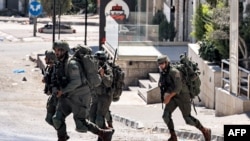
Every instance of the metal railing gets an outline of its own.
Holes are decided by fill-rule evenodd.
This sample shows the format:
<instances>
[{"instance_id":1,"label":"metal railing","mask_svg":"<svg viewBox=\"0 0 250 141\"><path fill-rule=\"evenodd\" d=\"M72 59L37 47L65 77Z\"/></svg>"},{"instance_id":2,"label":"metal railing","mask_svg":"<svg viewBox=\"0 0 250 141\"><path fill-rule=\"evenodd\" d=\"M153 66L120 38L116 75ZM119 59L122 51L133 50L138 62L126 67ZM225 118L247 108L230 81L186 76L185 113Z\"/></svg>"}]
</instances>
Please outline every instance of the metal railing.
<instances>
[{"instance_id":1,"label":"metal railing","mask_svg":"<svg viewBox=\"0 0 250 141\"><path fill-rule=\"evenodd\" d=\"M248 101L250 98L250 93L249 95L250 89L250 71L244 68L239 66L238 69L238 94L235 96L247 96ZM223 59L221 65L221 77L222 75L221 82L222 86L225 90L230 91L230 78L229 65L229 60Z\"/></svg>"}]
</instances>

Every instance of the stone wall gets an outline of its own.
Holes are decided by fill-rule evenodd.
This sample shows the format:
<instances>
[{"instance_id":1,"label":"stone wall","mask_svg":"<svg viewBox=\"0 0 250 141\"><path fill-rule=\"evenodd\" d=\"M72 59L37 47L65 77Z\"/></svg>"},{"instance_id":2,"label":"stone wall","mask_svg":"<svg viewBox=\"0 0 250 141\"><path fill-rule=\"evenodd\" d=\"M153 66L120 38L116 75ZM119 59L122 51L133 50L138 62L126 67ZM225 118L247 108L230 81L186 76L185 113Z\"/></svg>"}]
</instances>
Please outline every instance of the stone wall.
<instances>
[{"instance_id":1,"label":"stone wall","mask_svg":"<svg viewBox=\"0 0 250 141\"><path fill-rule=\"evenodd\" d=\"M243 113L249 111L250 111L250 101L244 96L238 96L238 97L234 95L229 93L229 91L222 88L221 83L222 78L220 66L214 64L209 62L205 61L199 57L198 53L199 45L197 44L189 44L188 47L188 56L198 63L199 68L201 72L201 75L200 75L202 83L201 88L201 92L200 96L202 101L202 104L206 107L211 109L215 109L215 115L218 116L224 116Z\"/></svg>"},{"instance_id":2,"label":"stone wall","mask_svg":"<svg viewBox=\"0 0 250 141\"><path fill-rule=\"evenodd\" d=\"M198 102L197 98L195 101L196 104L203 105L208 108L213 109L215 109L216 102L215 95L216 95L215 88L221 86L221 71L220 66L214 64L207 61L204 61L198 54L199 45L197 44L189 44L188 47L188 55L193 61L197 62L201 73L200 76L202 82L201 85L201 90L200 97L202 101L200 102Z\"/></svg>"},{"instance_id":3,"label":"stone wall","mask_svg":"<svg viewBox=\"0 0 250 141\"><path fill-rule=\"evenodd\" d=\"M216 100L215 115L218 116L225 116L230 115L239 114L243 113L247 111L250 111L250 102L246 97L242 96L240 96L238 97L234 95L229 93L229 92L222 88L217 88L216 91Z\"/></svg>"}]
</instances>

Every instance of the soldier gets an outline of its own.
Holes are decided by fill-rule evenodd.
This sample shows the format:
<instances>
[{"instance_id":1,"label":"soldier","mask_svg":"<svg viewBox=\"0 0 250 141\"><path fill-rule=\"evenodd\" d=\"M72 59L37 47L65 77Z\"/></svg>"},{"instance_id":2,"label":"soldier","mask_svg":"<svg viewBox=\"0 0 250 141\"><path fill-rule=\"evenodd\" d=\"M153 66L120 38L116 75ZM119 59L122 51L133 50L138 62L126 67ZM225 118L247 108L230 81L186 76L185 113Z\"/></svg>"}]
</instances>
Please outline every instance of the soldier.
<instances>
[{"instance_id":1,"label":"soldier","mask_svg":"<svg viewBox=\"0 0 250 141\"><path fill-rule=\"evenodd\" d=\"M57 71L56 70L58 85L56 94L59 99L58 104L55 115L53 117L53 122L56 129L59 130L63 127L65 134L66 132L65 118L71 113L73 113L73 117L76 125L76 131L85 133L85 132L89 131L97 135L105 141L110 141L114 132L113 129L102 129L88 120L89 115L89 111L91 96L90 87L86 81L82 81L81 77L85 76L83 71L79 62L73 59L70 59L68 52L70 51L68 43L64 41L58 41L54 42L53 46L58 62L56 65ZM62 140L59 136L59 141L66 141L67 139L63 137Z\"/></svg>"},{"instance_id":2,"label":"soldier","mask_svg":"<svg viewBox=\"0 0 250 141\"><path fill-rule=\"evenodd\" d=\"M46 66L44 71L43 72L44 78L43 76L42 82L45 83L44 93L48 95L49 95L49 97L47 101L47 107L46 105L47 112L45 120L48 124L54 127L54 125L52 119L53 115L55 114L57 103L57 98L55 94L53 94L53 82L55 66L56 58L55 53L51 50L52 51L49 50L45 51L45 60ZM63 135L65 139L69 139L69 136L66 134L68 133L63 133ZM57 130L57 132L58 136L62 137L60 130Z\"/></svg>"},{"instance_id":3,"label":"soldier","mask_svg":"<svg viewBox=\"0 0 250 141\"><path fill-rule=\"evenodd\" d=\"M163 55L158 57L157 61L159 66L160 72L159 87L160 87L164 94L163 103L165 103L165 105L164 112L162 117L169 130L171 135L168 141L177 141L177 137L174 128L174 124L172 118L172 114L178 106L180 110L186 123L197 128L203 133L205 140L206 141L210 141L211 139L211 129L207 128L206 128L202 125L198 119L194 118L191 114L191 104L189 91L188 87L184 82L183 84L181 73L175 68L170 65L170 61L168 57L169 56Z\"/></svg>"},{"instance_id":4,"label":"soldier","mask_svg":"<svg viewBox=\"0 0 250 141\"><path fill-rule=\"evenodd\" d=\"M90 111L90 121L95 123L96 124L101 128L108 128L106 127L105 118L106 116L109 112L109 108L111 104L112 100L111 90L110 88L112 84L113 80L113 76L112 69L109 65L107 61L107 58L104 52L102 51L97 51L94 56L95 56L96 59L98 59L98 63L99 68L98 71L100 75L102 80L101 85L100 85L94 89L94 91L92 95L92 99ZM109 123L109 126L114 127L111 125L111 122L107 122Z\"/></svg>"}]
</instances>

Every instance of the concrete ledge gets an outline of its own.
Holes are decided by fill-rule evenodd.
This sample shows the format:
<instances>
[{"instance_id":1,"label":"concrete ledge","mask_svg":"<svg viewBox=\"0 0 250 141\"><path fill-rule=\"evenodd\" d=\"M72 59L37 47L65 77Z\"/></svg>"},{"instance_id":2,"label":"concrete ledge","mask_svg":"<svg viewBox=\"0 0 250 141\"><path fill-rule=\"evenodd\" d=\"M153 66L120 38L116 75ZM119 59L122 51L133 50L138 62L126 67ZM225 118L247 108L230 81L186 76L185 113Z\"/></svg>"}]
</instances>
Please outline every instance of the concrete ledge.
<instances>
[{"instance_id":1,"label":"concrete ledge","mask_svg":"<svg viewBox=\"0 0 250 141\"><path fill-rule=\"evenodd\" d=\"M161 103L161 99L160 88L158 87L154 87L156 88L152 88L147 91L147 104L150 104Z\"/></svg>"},{"instance_id":2,"label":"concrete ledge","mask_svg":"<svg viewBox=\"0 0 250 141\"><path fill-rule=\"evenodd\" d=\"M41 69L41 70L44 69L45 69L45 64L46 66L45 62L44 57L45 59L45 55L43 54L37 54L37 67Z\"/></svg>"},{"instance_id":3,"label":"concrete ledge","mask_svg":"<svg viewBox=\"0 0 250 141\"><path fill-rule=\"evenodd\" d=\"M222 88L217 88L216 91L216 100L215 115L218 116L226 116L230 115L239 114L249 111L249 109L248 105L250 105L250 102L246 97L242 96L238 96L238 97L230 93L226 90Z\"/></svg>"}]
</instances>

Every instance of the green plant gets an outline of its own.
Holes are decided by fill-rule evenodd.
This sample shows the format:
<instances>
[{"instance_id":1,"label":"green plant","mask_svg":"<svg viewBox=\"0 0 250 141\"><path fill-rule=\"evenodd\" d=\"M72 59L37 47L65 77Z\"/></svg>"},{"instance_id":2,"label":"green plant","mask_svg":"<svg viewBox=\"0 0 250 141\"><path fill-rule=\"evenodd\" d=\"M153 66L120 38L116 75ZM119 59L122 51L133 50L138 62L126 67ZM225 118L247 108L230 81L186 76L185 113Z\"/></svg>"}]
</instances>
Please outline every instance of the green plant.
<instances>
[{"instance_id":1,"label":"green plant","mask_svg":"<svg viewBox=\"0 0 250 141\"><path fill-rule=\"evenodd\" d=\"M162 11L159 11L154 15L152 23L155 25L159 25L159 40L161 41L165 41L169 40L170 41L174 41L174 39L176 34L176 30L174 26L174 23L172 22L168 22L165 15Z\"/></svg>"},{"instance_id":2,"label":"green plant","mask_svg":"<svg viewBox=\"0 0 250 141\"><path fill-rule=\"evenodd\" d=\"M195 37L196 39L200 41L201 40L202 40L206 31L205 28L205 23L206 23L204 19L203 8L202 4L199 4L198 8L197 9L195 14L194 19L192 22L193 25L195 30L192 31L191 36Z\"/></svg>"},{"instance_id":3,"label":"green plant","mask_svg":"<svg viewBox=\"0 0 250 141\"><path fill-rule=\"evenodd\" d=\"M166 17L164 13L160 10L158 10L156 14L154 16L152 22L152 24L157 25L159 25L166 20Z\"/></svg>"},{"instance_id":4,"label":"green plant","mask_svg":"<svg viewBox=\"0 0 250 141\"><path fill-rule=\"evenodd\" d=\"M64 1L59 0L55 0L56 6L55 4L55 9L56 15L60 15L58 14L62 15L67 12L67 11L71 9L72 5L72 4L71 0L62 0ZM48 16L52 16L53 14L54 6L53 8L54 3L53 2L55 1L51 0L41 0L41 4L43 7L43 11L47 13Z\"/></svg>"},{"instance_id":5,"label":"green plant","mask_svg":"<svg viewBox=\"0 0 250 141\"><path fill-rule=\"evenodd\" d=\"M217 62L219 61L220 63L221 57L221 56L218 50L212 42L206 40L202 40L204 41L199 42L200 48L198 51L199 51L199 54L202 59L212 62Z\"/></svg>"},{"instance_id":6,"label":"green plant","mask_svg":"<svg viewBox=\"0 0 250 141\"><path fill-rule=\"evenodd\" d=\"M199 41L201 41L200 44L201 47L199 51L201 57L205 60L207 60L213 62L217 62L221 60L219 59L225 59L229 57L229 22L230 24L229 18L229 14L230 12L228 7L223 0L219 0L216 2L216 6L212 6L208 4L205 4L199 5L194 18L193 25L195 30L193 31L191 35L197 39ZM211 4L215 1L210 1Z\"/></svg>"}]
</instances>

